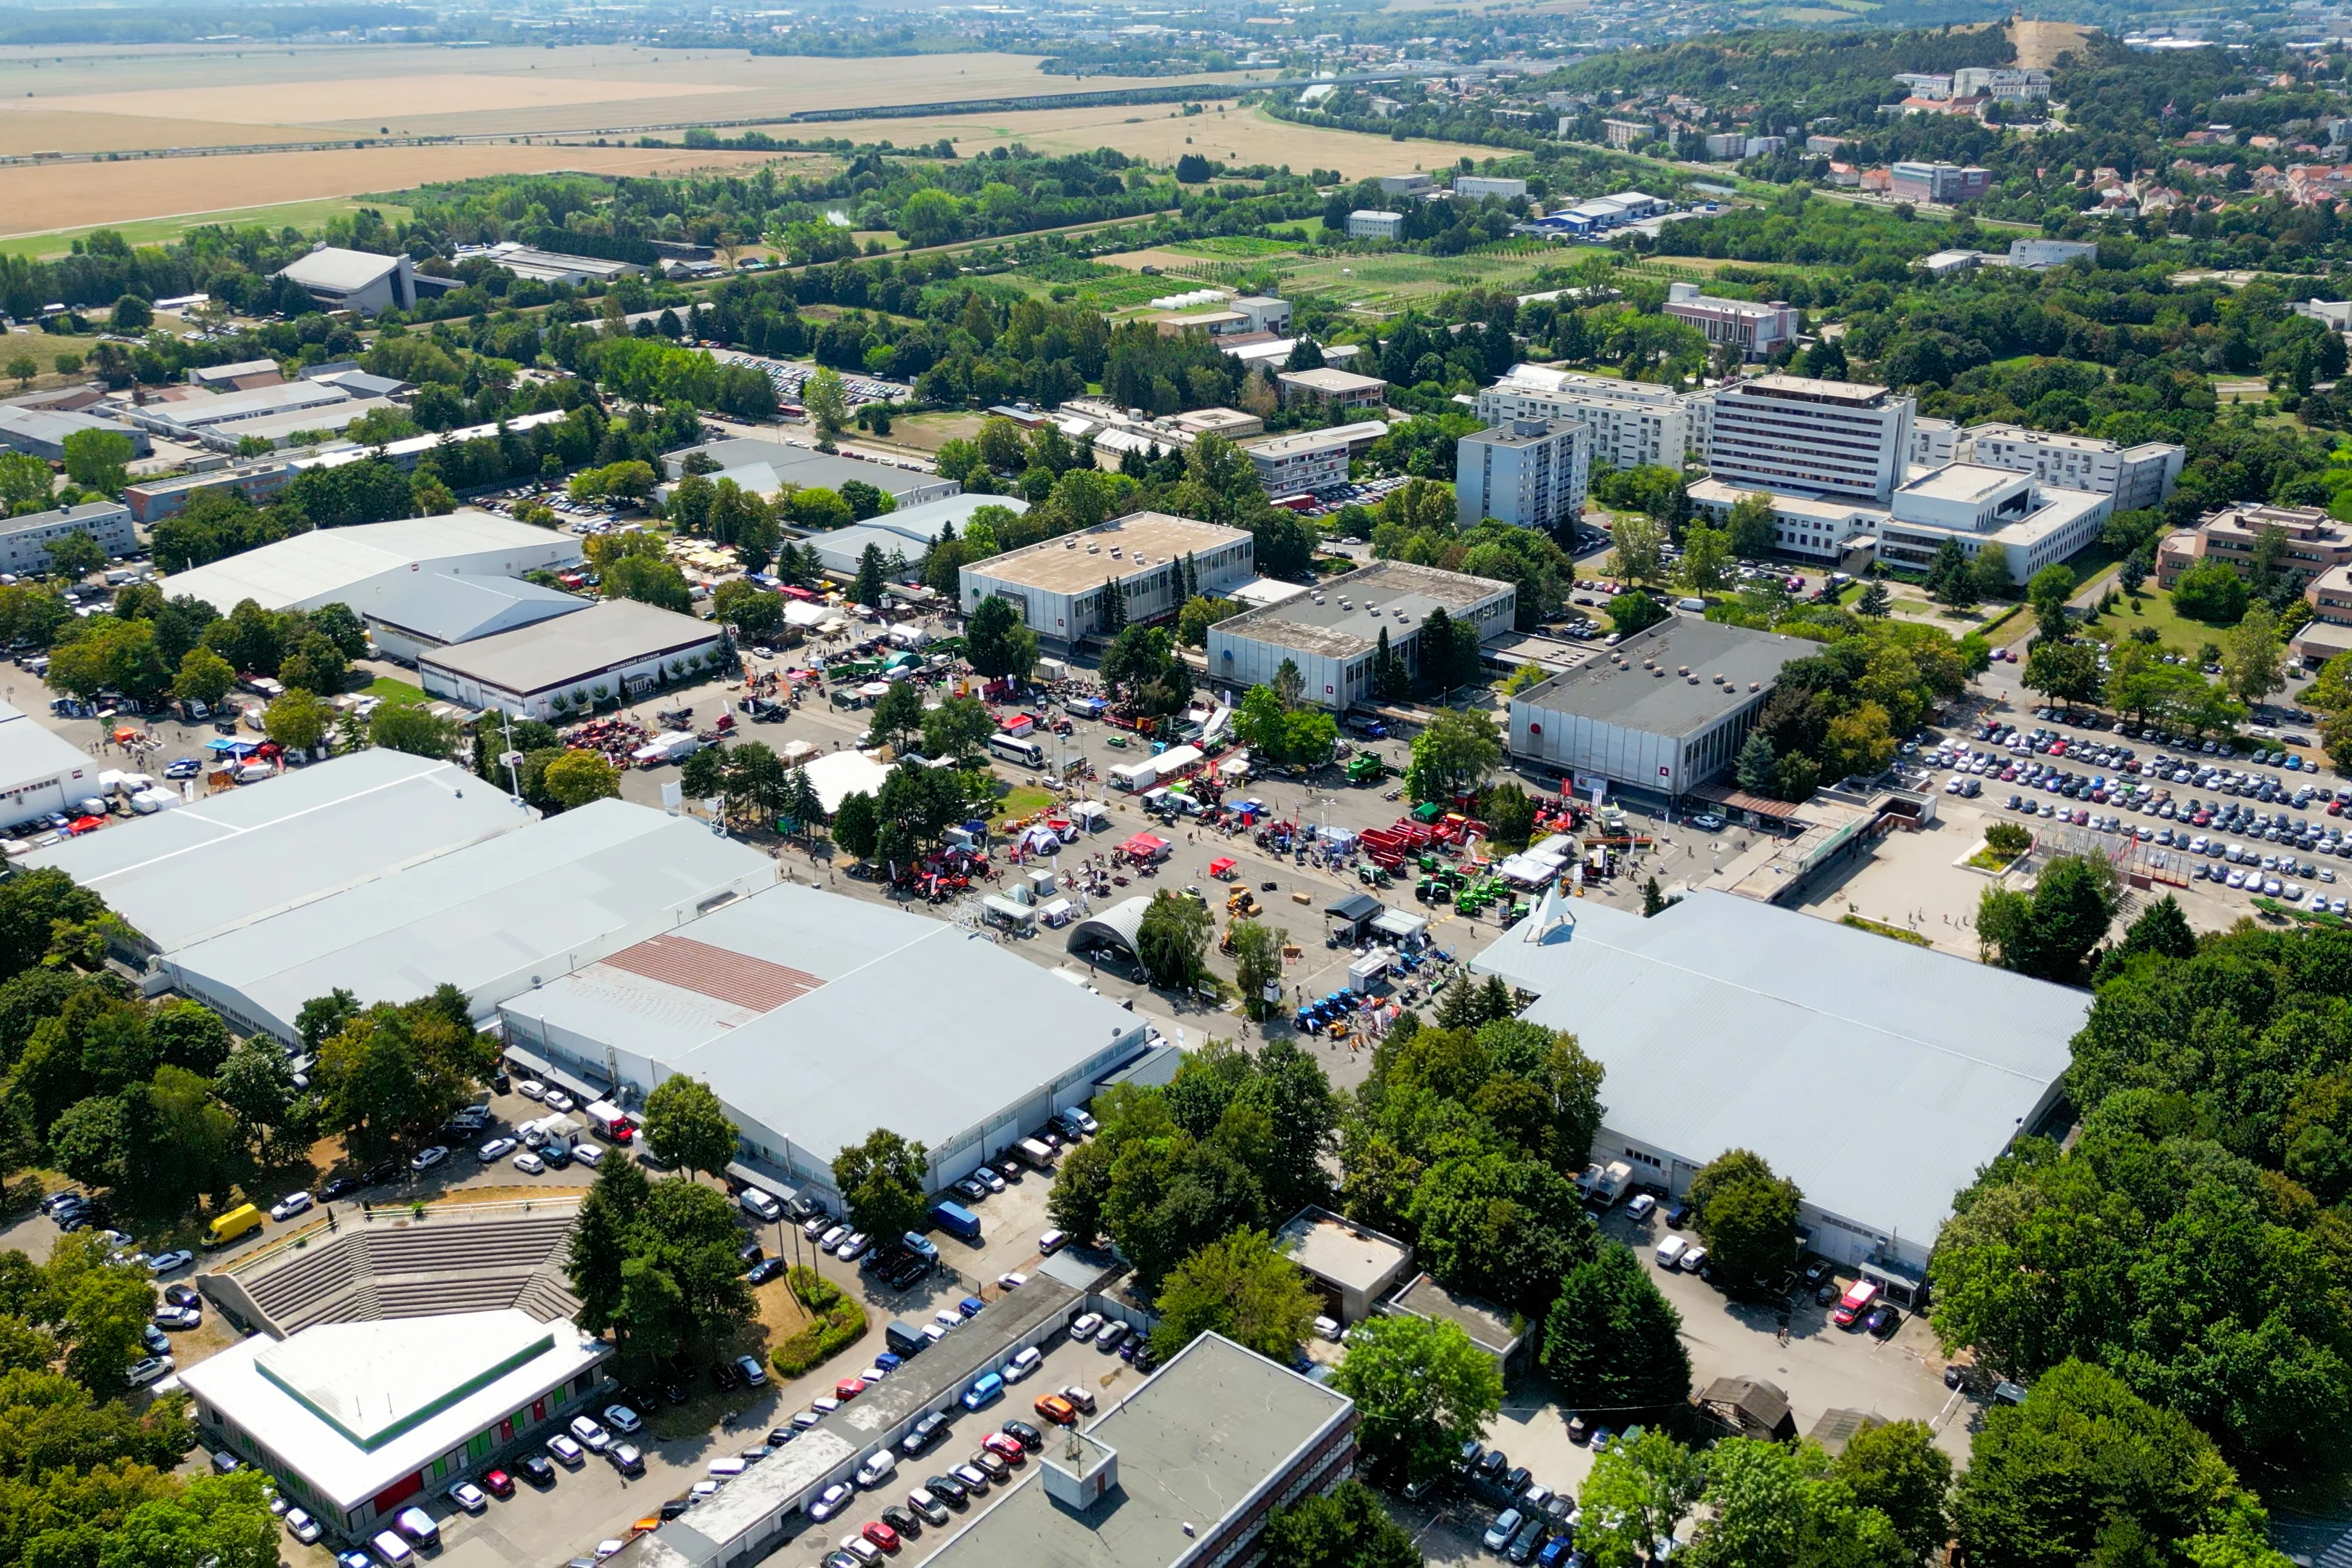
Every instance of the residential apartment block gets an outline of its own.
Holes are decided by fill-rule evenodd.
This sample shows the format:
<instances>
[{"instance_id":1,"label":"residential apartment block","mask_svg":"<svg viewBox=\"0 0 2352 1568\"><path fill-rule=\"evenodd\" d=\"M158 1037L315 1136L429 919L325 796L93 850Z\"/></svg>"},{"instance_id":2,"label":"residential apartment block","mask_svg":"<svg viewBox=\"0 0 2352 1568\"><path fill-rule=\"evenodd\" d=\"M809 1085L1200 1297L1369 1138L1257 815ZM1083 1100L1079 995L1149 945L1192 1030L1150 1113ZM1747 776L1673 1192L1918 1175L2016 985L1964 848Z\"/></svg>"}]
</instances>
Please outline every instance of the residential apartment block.
<instances>
[{"instance_id":1,"label":"residential apartment block","mask_svg":"<svg viewBox=\"0 0 2352 1568\"><path fill-rule=\"evenodd\" d=\"M1586 494L1591 438L1580 419L1526 417L1461 438L1457 445L1456 490L1459 522L1466 529L1489 517L1517 526L1555 531L1564 523L1571 527L1581 515Z\"/></svg>"},{"instance_id":2,"label":"residential apartment block","mask_svg":"<svg viewBox=\"0 0 2352 1568\"><path fill-rule=\"evenodd\" d=\"M1749 358L1764 358L1797 334L1801 311L1781 302L1760 303L1705 296L1696 283L1676 282L1670 284L1669 297L1663 310L1666 315L1698 328L1711 343L1732 343L1741 348Z\"/></svg>"},{"instance_id":3,"label":"residential apartment block","mask_svg":"<svg viewBox=\"0 0 2352 1568\"><path fill-rule=\"evenodd\" d=\"M2314 577L2303 595L2313 609L2313 618L2295 632L2287 642L2289 654L2306 666L2315 668L2341 654L2352 651L2352 565L2336 565Z\"/></svg>"},{"instance_id":4,"label":"residential apartment block","mask_svg":"<svg viewBox=\"0 0 2352 1568\"><path fill-rule=\"evenodd\" d=\"M1784 491L1884 506L1904 479L1913 443L1914 399L1881 386L1769 374L1693 396L1694 447L1715 479L1731 487Z\"/></svg>"},{"instance_id":5,"label":"residential apartment block","mask_svg":"<svg viewBox=\"0 0 2352 1568\"><path fill-rule=\"evenodd\" d=\"M1993 181L1989 170L1974 166L1962 167L1945 163L1902 161L1890 165L1890 192L1896 199L1951 205L1989 195Z\"/></svg>"},{"instance_id":6,"label":"residential apartment block","mask_svg":"<svg viewBox=\"0 0 2352 1568\"><path fill-rule=\"evenodd\" d=\"M49 547L68 534L86 533L111 557L119 558L139 548L129 509L120 503L101 500L16 517L0 523L0 570L18 575L49 571Z\"/></svg>"},{"instance_id":7,"label":"residential apartment block","mask_svg":"<svg viewBox=\"0 0 2352 1568\"><path fill-rule=\"evenodd\" d=\"M2201 563L2215 562L2230 565L2242 575L2252 575L2265 534L2275 531L2280 538L2274 569L2294 582L2306 582L2339 566L2352 564L2352 528L2320 509L2247 504L2221 510L2202 518L2194 529L2177 531L2160 542L2156 563L2158 585L2169 590L2183 572Z\"/></svg>"},{"instance_id":8,"label":"residential apartment block","mask_svg":"<svg viewBox=\"0 0 2352 1568\"><path fill-rule=\"evenodd\" d=\"M1646 465L1679 467L1691 447L1691 419L1685 396L1666 386L1520 364L1476 395L1475 414L1492 426L1523 418L1581 420L1590 434L1588 463L1622 470Z\"/></svg>"}]
</instances>

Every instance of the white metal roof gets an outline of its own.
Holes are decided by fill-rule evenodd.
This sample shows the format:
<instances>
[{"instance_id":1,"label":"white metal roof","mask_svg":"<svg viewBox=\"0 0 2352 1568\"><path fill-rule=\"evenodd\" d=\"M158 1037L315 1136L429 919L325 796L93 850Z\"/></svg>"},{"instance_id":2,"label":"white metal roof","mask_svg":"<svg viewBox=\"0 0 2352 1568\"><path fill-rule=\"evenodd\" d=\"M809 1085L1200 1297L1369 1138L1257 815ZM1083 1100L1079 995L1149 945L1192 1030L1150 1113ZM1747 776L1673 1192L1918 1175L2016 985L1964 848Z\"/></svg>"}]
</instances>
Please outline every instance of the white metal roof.
<instances>
[{"instance_id":1,"label":"white metal roof","mask_svg":"<svg viewBox=\"0 0 2352 1568\"><path fill-rule=\"evenodd\" d=\"M706 1079L724 1103L824 1161L883 1123L943 1154L961 1135L1026 1100L1039 1085L1090 1079L1097 1058L1130 1054L1145 1034L1139 1016L1003 951L985 937L940 921L785 881L714 912L677 933L705 946L783 966L818 983L764 1010L602 963L506 1002L510 1037L526 1044L551 1029L649 1058L664 1072Z\"/></svg>"},{"instance_id":2,"label":"white metal roof","mask_svg":"<svg viewBox=\"0 0 2352 1568\"><path fill-rule=\"evenodd\" d=\"M478 1017L511 994L689 921L713 900L748 896L775 882L777 863L762 853L710 832L705 824L618 800L604 800L444 855L399 875L373 880L183 949L166 963L179 987L200 998L220 997L238 1015L292 1039L295 1016L306 1001L342 986L364 1004L411 1000L449 982L468 994Z\"/></svg>"},{"instance_id":3,"label":"white metal roof","mask_svg":"<svg viewBox=\"0 0 2352 1568\"><path fill-rule=\"evenodd\" d=\"M622 598L603 600L580 613L538 622L422 655L420 671L443 671L523 697L591 679L613 669L650 658L697 650L712 644L725 633L723 626L634 600Z\"/></svg>"},{"instance_id":4,"label":"white metal roof","mask_svg":"<svg viewBox=\"0 0 2352 1568\"><path fill-rule=\"evenodd\" d=\"M226 613L248 597L266 609L312 608L344 596L381 573L433 568L504 577L580 558L577 539L471 508L447 514L310 531L163 579L163 590L169 597L193 595Z\"/></svg>"},{"instance_id":5,"label":"white metal roof","mask_svg":"<svg viewBox=\"0 0 2352 1568\"><path fill-rule=\"evenodd\" d=\"M199 941L535 821L537 814L451 763L372 748L29 853L26 864L59 867L102 896L115 911L167 954Z\"/></svg>"},{"instance_id":6,"label":"white metal roof","mask_svg":"<svg viewBox=\"0 0 2352 1568\"><path fill-rule=\"evenodd\" d=\"M375 1496L604 1358L610 1349L562 1319L542 1324L517 1309L495 1311L318 1325L279 1342L257 1334L185 1369L180 1378L203 1405L220 1411L242 1433L346 1510Z\"/></svg>"},{"instance_id":7,"label":"white metal roof","mask_svg":"<svg viewBox=\"0 0 2352 1568\"><path fill-rule=\"evenodd\" d=\"M1584 900L1575 903L1572 935L1556 931L1543 942L1523 941L1533 916L1478 954L1472 967L1538 994L1526 1018L1572 1034L1603 1068L1607 1128L1699 1165L1735 1147L1751 1148L1798 1185L1813 1206L1928 1246L1958 1190L2016 1134L2070 1063L2070 1041L2088 1016L2090 994L1718 891L1702 890L1650 920Z\"/></svg>"},{"instance_id":8,"label":"white metal roof","mask_svg":"<svg viewBox=\"0 0 2352 1568\"><path fill-rule=\"evenodd\" d=\"M56 781L68 783L85 777L94 779L98 764L87 753L8 704L0 701L0 795Z\"/></svg>"},{"instance_id":9,"label":"white metal roof","mask_svg":"<svg viewBox=\"0 0 2352 1568\"><path fill-rule=\"evenodd\" d=\"M444 644L459 643L586 608L594 602L518 578L464 575L437 570L379 575L355 589L348 602L357 614Z\"/></svg>"},{"instance_id":10,"label":"white metal roof","mask_svg":"<svg viewBox=\"0 0 2352 1568\"><path fill-rule=\"evenodd\" d=\"M402 258L337 247L322 247L303 256L281 269L281 274L299 284L344 293L361 289L399 268Z\"/></svg>"}]
</instances>

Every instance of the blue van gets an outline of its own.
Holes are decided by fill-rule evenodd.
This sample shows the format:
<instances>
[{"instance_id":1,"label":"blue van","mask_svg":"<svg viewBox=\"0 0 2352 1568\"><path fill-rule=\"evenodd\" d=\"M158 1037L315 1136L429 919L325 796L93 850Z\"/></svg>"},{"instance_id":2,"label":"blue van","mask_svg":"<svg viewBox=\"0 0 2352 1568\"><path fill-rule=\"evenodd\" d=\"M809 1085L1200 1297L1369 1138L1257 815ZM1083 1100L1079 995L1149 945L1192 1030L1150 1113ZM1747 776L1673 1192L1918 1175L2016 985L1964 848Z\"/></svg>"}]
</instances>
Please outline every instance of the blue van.
<instances>
[{"instance_id":1,"label":"blue van","mask_svg":"<svg viewBox=\"0 0 2352 1568\"><path fill-rule=\"evenodd\" d=\"M933 1224L940 1229L969 1242L979 1242L982 1237L981 1223L976 1215L966 1207L951 1201L941 1200L935 1203L929 1214Z\"/></svg>"},{"instance_id":2,"label":"blue van","mask_svg":"<svg viewBox=\"0 0 2352 1568\"><path fill-rule=\"evenodd\" d=\"M1003 1389L1003 1378L993 1372L979 1376L962 1397L962 1403L968 1410L976 1411L1002 1397Z\"/></svg>"}]
</instances>

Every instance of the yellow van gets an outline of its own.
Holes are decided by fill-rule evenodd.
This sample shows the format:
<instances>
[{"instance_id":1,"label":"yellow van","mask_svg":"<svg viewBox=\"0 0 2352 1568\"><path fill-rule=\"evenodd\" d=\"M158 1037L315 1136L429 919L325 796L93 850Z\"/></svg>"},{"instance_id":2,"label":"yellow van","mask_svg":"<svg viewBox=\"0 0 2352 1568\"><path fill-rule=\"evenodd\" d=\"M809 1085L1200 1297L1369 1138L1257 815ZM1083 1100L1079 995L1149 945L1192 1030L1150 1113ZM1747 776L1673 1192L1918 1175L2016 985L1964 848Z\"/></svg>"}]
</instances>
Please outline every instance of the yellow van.
<instances>
[{"instance_id":1,"label":"yellow van","mask_svg":"<svg viewBox=\"0 0 2352 1568\"><path fill-rule=\"evenodd\" d=\"M246 1204L211 1221L205 1245L209 1247L220 1247L262 1226L264 1219L262 1212L251 1204Z\"/></svg>"}]
</instances>

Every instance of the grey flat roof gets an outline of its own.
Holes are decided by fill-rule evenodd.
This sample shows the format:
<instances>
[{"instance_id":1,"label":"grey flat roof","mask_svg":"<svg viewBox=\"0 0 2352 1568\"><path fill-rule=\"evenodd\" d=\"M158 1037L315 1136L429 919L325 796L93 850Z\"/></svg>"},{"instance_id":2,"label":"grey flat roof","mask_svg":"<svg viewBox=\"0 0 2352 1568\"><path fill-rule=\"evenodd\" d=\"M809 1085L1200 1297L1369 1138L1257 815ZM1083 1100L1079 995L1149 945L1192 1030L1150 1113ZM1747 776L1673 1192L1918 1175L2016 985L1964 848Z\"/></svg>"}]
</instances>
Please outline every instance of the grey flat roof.
<instances>
[{"instance_id":1,"label":"grey flat roof","mask_svg":"<svg viewBox=\"0 0 2352 1568\"><path fill-rule=\"evenodd\" d=\"M766 463L781 479L805 488L838 489L844 483L858 479L895 495L943 483L936 474L920 473L843 455L821 453L810 447L748 437L708 442L702 446L667 454L663 459L667 478L674 480L682 475L685 458L698 452L719 463L721 472Z\"/></svg>"},{"instance_id":2,"label":"grey flat roof","mask_svg":"<svg viewBox=\"0 0 2352 1568\"><path fill-rule=\"evenodd\" d=\"M1738 382L1722 391L1788 400L1874 407L1882 405L1888 393L1885 386L1776 374ZM1761 311L1765 307L1749 305L1745 301L1722 301Z\"/></svg>"},{"instance_id":3,"label":"grey flat roof","mask_svg":"<svg viewBox=\"0 0 2352 1568\"><path fill-rule=\"evenodd\" d=\"M299 284L346 292L362 289L398 268L402 258L322 246L281 268L281 274Z\"/></svg>"},{"instance_id":4,"label":"grey flat roof","mask_svg":"<svg viewBox=\"0 0 2352 1568\"><path fill-rule=\"evenodd\" d=\"M1216 549L1248 537L1246 531L1156 511L1138 511L1108 521L1093 528L1057 537L971 563L962 569L971 577L1064 594L1085 593L1115 577L1122 579L1163 567L1177 557Z\"/></svg>"},{"instance_id":5,"label":"grey flat roof","mask_svg":"<svg viewBox=\"0 0 2352 1568\"><path fill-rule=\"evenodd\" d=\"M1275 1237L1276 1249L1311 1274L1359 1289L1378 1289L1392 1278L1411 1257L1411 1249L1402 1243L1319 1208L1309 1208L1286 1224Z\"/></svg>"},{"instance_id":6,"label":"grey flat roof","mask_svg":"<svg viewBox=\"0 0 2352 1568\"><path fill-rule=\"evenodd\" d=\"M1047 1499L1041 1478L1043 1455L929 1561L938 1568L1134 1568L1177 1562L1199 1535L1251 1503L1257 1490L1352 1414L1351 1401L1213 1332L1200 1337L1086 1431L1089 1436L1118 1452L1118 1481L1106 1496L1082 1513Z\"/></svg>"},{"instance_id":7,"label":"grey flat roof","mask_svg":"<svg viewBox=\"0 0 2352 1568\"><path fill-rule=\"evenodd\" d=\"M442 643L457 643L588 608L595 602L523 580L434 571L381 575L353 594L350 605L357 614Z\"/></svg>"},{"instance_id":8,"label":"grey flat roof","mask_svg":"<svg viewBox=\"0 0 2352 1568\"><path fill-rule=\"evenodd\" d=\"M698 906L714 897L748 895L775 881L776 863L757 850L712 834L701 823L619 800L604 800L452 851L395 877L380 878L185 948L168 963L181 984L241 998L244 1016L293 1036L292 1020L307 1000L342 986L365 1004L410 1000L450 982L475 998L477 1008L691 919Z\"/></svg>"},{"instance_id":9,"label":"grey flat roof","mask_svg":"<svg viewBox=\"0 0 2352 1568\"><path fill-rule=\"evenodd\" d=\"M24 863L64 868L164 952L526 825L537 816L455 765L379 748L355 752L27 854Z\"/></svg>"},{"instance_id":10,"label":"grey flat roof","mask_svg":"<svg viewBox=\"0 0 2352 1568\"><path fill-rule=\"evenodd\" d=\"M1139 1047L1146 1025L1141 1016L1047 972L955 925L786 882L715 911L676 933L708 949L706 967L728 970L730 953L761 961L752 978L777 965L815 984L780 1000L746 993L720 980L699 991L605 961L505 1003L510 1037L527 1047L548 1029L617 1047L709 1082L720 1100L824 1161L872 1131L877 1113L875 1085L889 1084L888 1122L904 1135L946 1152L959 1135L1028 1098L1039 1084L1072 1080L1098 1058Z\"/></svg>"},{"instance_id":11,"label":"grey flat roof","mask_svg":"<svg viewBox=\"0 0 2352 1568\"><path fill-rule=\"evenodd\" d=\"M65 523L99 524L129 515L128 508L118 501L94 501L0 520L0 538Z\"/></svg>"},{"instance_id":12,"label":"grey flat roof","mask_svg":"<svg viewBox=\"0 0 2352 1568\"><path fill-rule=\"evenodd\" d=\"M1622 664L1604 654L1513 696L1510 707L1597 720L1632 730L1676 737L1690 734L1759 699L1763 692L1748 689L1752 682L1768 690L1785 664L1817 654L1821 645L1801 638L1678 616L1625 639L1612 652L1624 657ZM1675 672L1685 666L1697 683ZM1728 685L1714 680L1718 673L1728 678Z\"/></svg>"},{"instance_id":13,"label":"grey flat roof","mask_svg":"<svg viewBox=\"0 0 2352 1568\"><path fill-rule=\"evenodd\" d=\"M568 535L482 510L462 509L442 515L312 531L163 578L162 590L169 596L194 595L226 613L248 596L266 609L280 609L344 594L381 574L437 563L466 567L487 575L515 575L555 559L577 561L579 542Z\"/></svg>"},{"instance_id":14,"label":"grey flat roof","mask_svg":"<svg viewBox=\"0 0 2352 1568\"><path fill-rule=\"evenodd\" d=\"M1385 1304L1390 1310L1456 1325L1475 1342L1498 1357L1508 1355L1525 1335L1499 1309L1480 1300L1455 1293L1424 1272L1407 1283Z\"/></svg>"},{"instance_id":15,"label":"grey flat roof","mask_svg":"<svg viewBox=\"0 0 2352 1568\"><path fill-rule=\"evenodd\" d=\"M1699 1166L1734 1146L1755 1150L1821 1209L1927 1245L1979 1165L1999 1154L2069 1067L2071 1040L2088 1016L2090 994L1716 890L1701 890L1652 919L1579 900L1573 932L1530 943L1525 921L1476 956L1473 972L1496 974L1538 997L1523 1016L1549 1027L1571 1031L1606 1071L1606 1127ZM1886 1137L1900 1139L1901 1158L1866 1159L1860 1154Z\"/></svg>"},{"instance_id":16,"label":"grey flat roof","mask_svg":"<svg viewBox=\"0 0 2352 1568\"><path fill-rule=\"evenodd\" d=\"M610 599L575 613L422 655L418 664L468 678L500 690L524 696L569 684L611 668L706 646L724 634L721 626L629 599Z\"/></svg>"},{"instance_id":17,"label":"grey flat roof","mask_svg":"<svg viewBox=\"0 0 2352 1568\"><path fill-rule=\"evenodd\" d=\"M1211 638L1223 635L1341 658L1376 647L1379 630L1386 626L1392 643L1418 631L1433 609L1441 607L1456 616L1512 587L1511 584L1396 561L1381 561L1323 581L1311 591L1215 624Z\"/></svg>"}]
</instances>

